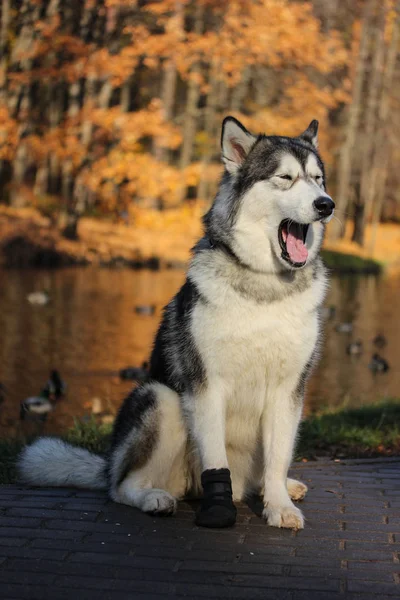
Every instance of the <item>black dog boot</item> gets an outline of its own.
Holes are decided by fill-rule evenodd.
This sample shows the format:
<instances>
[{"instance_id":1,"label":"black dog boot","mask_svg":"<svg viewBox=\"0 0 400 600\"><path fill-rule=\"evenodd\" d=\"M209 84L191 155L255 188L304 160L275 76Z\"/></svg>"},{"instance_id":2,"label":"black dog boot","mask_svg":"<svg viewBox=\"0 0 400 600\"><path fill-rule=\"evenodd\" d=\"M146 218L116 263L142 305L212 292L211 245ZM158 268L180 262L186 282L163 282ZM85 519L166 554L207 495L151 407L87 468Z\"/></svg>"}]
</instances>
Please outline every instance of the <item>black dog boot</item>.
<instances>
[{"instance_id":1,"label":"black dog boot","mask_svg":"<svg viewBox=\"0 0 400 600\"><path fill-rule=\"evenodd\" d=\"M196 515L195 523L199 526L213 528L221 528L230 527L235 524L237 511L232 499L232 490L230 470L225 468L223 469L212 469L204 471L201 476L201 481L204 493L201 505Z\"/></svg>"}]
</instances>

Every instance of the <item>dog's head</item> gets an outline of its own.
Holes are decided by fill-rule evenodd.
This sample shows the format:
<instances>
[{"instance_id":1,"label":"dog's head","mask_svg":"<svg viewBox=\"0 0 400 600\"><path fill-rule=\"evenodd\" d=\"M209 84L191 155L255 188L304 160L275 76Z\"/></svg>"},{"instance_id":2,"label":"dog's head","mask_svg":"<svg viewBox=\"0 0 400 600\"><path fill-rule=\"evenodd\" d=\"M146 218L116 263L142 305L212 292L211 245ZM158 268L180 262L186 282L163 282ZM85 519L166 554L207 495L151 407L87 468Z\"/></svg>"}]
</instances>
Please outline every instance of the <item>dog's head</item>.
<instances>
[{"instance_id":1,"label":"dog's head","mask_svg":"<svg viewBox=\"0 0 400 600\"><path fill-rule=\"evenodd\" d=\"M222 138L222 158L225 165L225 173L215 201L204 222L212 236L227 244L242 262L257 270L268 271L296 270L312 262L318 254L322 241L325 225L332 218L335 205L325 189L325 177L324 166L317 150L317 140L318 122L314 120L302 134L294 138L262 135L254 136L238 121L232 117L228 117L223 121Z\"/></svg>"}]
</instances>

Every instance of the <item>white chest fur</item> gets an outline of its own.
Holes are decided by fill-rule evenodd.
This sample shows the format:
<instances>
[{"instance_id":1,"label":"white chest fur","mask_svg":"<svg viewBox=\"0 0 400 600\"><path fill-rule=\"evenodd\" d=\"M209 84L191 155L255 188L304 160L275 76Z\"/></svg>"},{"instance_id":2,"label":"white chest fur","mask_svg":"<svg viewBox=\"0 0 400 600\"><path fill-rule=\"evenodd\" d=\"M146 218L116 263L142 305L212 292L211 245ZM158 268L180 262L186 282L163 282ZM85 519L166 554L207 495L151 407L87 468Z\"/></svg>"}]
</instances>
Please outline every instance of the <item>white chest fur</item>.
<instances>
[{"instance_id":1,"label":"white chest fur","mask_svg":"<svg viewBox=\"0 0 400 600\"><path fill-rule=\"evenodd\" d=\"M266 303L251 294L246 295L246 289L240 286L231 285L233 275L225 269L222 273L211 270L207 264L207 268L192 270L195 282L206 301L197 303L192 312L192 333L206 372L207 385L222 394L226 409L227 443L237 447L249 446L254 444L263 410L269 402L274 402L277 394L290 394L296 387L303 371L314 351L318 336L318 320L317 309L323 299L326 285L324 277L317 278L309 277L305 285L283 290L277 286L275 290L276 299ZM273 278L270 289L274 288ZM254 285L253 292L258 288Z\"/></svg>"},{"instance_id":2,"label":"white chest fur","mask_svg":"<svg viewBox=\"0 0 400 600\"><path fill-rule=\"evenodd\" d=\"M307 302L312 290L308 290L297 295L269 305L263 306L236 296L224 305L198 304L193 313L192 330L197 348L205 365L208 379L217 378L223 380L225 389L232 391L239 385L245 383L252 387L261 384L266 385L268 380L276 383L294 372L300 373L309 359L314 349L318 333L318 318L314 307ZM254 378L263 380L258 382Z\"/></svg>"}]
</instances>

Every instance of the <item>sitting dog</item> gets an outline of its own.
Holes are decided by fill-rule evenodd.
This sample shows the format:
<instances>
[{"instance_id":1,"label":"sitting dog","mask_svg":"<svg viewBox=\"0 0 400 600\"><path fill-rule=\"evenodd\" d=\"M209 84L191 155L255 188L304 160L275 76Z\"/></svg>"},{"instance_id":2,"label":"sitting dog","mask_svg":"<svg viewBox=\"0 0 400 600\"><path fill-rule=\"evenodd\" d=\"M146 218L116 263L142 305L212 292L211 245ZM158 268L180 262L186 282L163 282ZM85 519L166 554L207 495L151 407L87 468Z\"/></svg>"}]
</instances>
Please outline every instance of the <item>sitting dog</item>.
<instances>
[{"instance_id":1,"label":"sitting dog","mask_svg":"<svg viewBox=\"0 0 400 600\"><path fill-rule=\"evenodd\" d=\"M198 526L225 527L233 525L237 516L234 503L255 492L263 494L264 516L269 525L297 529L304 527L302 512L291 501L301 499L308 490L304 484L287 478L303 404L305 384L316 358L319 334L319 313L327 285L326 271L319 256L326 223L332 218L335 204L325 190L324 166L317 150L318 121L313 121L299 137L252 135L237 119L226 117L222 131L222 158L225 169L215 200L204 218L205 236L195 245L185 284L167 306L153 346L148 382L133 390L123 404L115 421L110 453L106 459L53 438L41 438L23 451L18 464L22 481L35 485L65 485L108 490L112 500L152 513L174 513L178 499L190 495L203 496L196 520Z\"/></svg>"}]
</instances>

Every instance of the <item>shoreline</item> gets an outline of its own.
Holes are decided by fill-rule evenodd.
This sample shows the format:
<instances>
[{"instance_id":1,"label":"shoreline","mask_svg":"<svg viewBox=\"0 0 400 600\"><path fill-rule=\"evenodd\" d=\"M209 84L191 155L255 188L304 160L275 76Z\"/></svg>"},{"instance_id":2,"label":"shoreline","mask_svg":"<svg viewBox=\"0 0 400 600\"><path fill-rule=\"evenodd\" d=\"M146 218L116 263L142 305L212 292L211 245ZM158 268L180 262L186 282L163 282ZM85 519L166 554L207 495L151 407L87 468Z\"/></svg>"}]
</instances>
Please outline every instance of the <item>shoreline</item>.
<instances>
[{"instance_id":1,"label":"shoreline","mask_svg":"<svg viewBox=\"0 0 400 600\"><path fill-rule=\"evenodd\" d=\"M80 218L78 227L79 239L72 241L63 237L59 226L33 208L14 209L0 204L0 266L7 268L55 268L85 266L90 265L109 268L125 267L135 269L185 269L190 255L190 249L202 234L201 217L205 209L203 205L195 204L155 214L151 211L136 209L129 223L108 221L87 217ZM332 273L347 274L379 274L385 271L396 270L400 261L400 226L384 225L381 237L399 238L399 255L395 252L390 255L386 252L384 261L380 251L374 259L367 257L362 249L345 239L332 245L327 239L322 254L325 263Z\"/></svg>"},{"instance_id":2,"label":"shoreline","mask_svg":"<svg viewBox=\"0 0 400 600\"><path fill-rule=\"evenodd\" d=\"M351 461L386 460L400 457L400 400L389 399L374 404L352 409L346 408L324 411L318 414L308 416L301 422L297 444L294 456L294 464ZM112 423L102 424L93 417L89 419L76 420L74 426L66 431L61 437L66 441L95 453L102 454L107 453L112 427ZM16 438L0 438L0 484L12 483L16 480L15 461L23 446L33 440L36 436Z\"/></svg>"}]
</instances>

